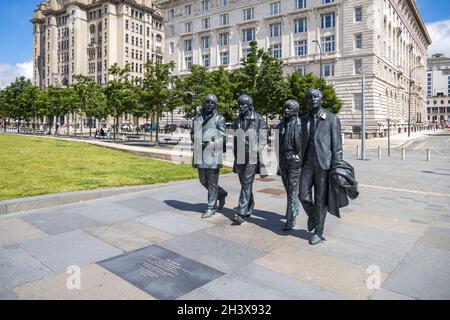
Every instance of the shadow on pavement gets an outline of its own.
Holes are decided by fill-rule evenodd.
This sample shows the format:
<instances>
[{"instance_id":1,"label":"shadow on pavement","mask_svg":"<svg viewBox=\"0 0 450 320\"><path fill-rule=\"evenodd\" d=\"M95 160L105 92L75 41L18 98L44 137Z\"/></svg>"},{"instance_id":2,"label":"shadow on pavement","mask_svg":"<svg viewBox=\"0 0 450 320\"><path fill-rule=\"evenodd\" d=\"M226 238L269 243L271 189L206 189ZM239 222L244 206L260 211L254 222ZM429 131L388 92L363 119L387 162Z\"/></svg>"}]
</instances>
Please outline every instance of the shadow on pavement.
<instances>
[{"instance_id":1,"label":"shadow on pavement","mask_svg":"<svg viewBox=\"0 0 450 320\"><path fill-rule=\"evenodd\" d=\"M282 236L291 235L305 240L309 240L312 234L302 229L298 230L284 231L283 229L284 223L281 219L285 218L281 215L273 212L259 210L255 209L252 216L247 221L247 223L254 224L262 228L269 230L278 235ZM181 211L188 211L197 212L202 215L207 209L207 205L204 203L198 203L194 204L175 200L165 200L164 203L172 207ZM231 221L233 226L238 226L238 225L233 218L237 211L233 209L223 208L216 213L220 213Z\"/></svg>"}]
</instances>

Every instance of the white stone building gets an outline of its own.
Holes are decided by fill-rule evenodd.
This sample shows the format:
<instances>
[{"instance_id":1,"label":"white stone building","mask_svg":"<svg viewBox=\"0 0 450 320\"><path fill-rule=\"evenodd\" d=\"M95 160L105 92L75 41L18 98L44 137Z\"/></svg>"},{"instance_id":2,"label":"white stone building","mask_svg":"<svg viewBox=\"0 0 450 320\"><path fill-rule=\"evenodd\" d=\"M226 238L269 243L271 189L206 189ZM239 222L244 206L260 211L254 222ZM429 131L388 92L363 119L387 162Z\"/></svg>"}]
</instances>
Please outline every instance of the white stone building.
<instances>
[{"instance_id":1,"label":"white stone building","mask_svg":"<svg viewBox=\"0 0 450 320\"><path fill-rule=\"evenodd\" d=\"M430 124L444 125L448 125L450 121L450 58L445 57L443 54L435 54L427 60L427 104L428 120Z\"/></svg>"},{"instance_id":2,"label":"white stone building","mask_svg":"<svg viewBox=\"0 0 450 320\"><path fill-rule=\"evenodd\" d=\"M73 84L73 76L80 74L89 76L99 84L103 85L109 80L108 69L116 62L121 68L128 64L131 66L130 79L144 77L144 63L149 60L162 60L164 36L162 15L151 0L48 0L44 3L39 3L31 21L33 25L34 44L33 51L33 83L42 89L52 86L57 87L65 87ZM133 118L126 115L122 121L129 121ZM72 118L62 122L72 122Z\"/></svg>"},{"instance_id":3,"label":"white stone building","mask_svg":"<svg viewBox=\"0 0 450 320\"><path fill-rule=\"evenodd\" d=\"M391 120L392 132L407 131L409 90L411 86L411 122L414 127L421 128L426 120L425 112L426 88L425 83L427 47L432 43L414 0L158 0L164 15L166 39L164 53L164 61L175 61L177 74L188 74L191 64L199 64L213 69L223 64L227 69L238 68L249 47L249 41L254 40L265 49L272 48L274 55L283 60L286 74L296 70L303 74L310 72L323 75L329 83L333 84L343 104L340 116L344 132L350 135L359 133L361 118L361 76L359 71L361 67L366 76L366 126L371 135L387 131L387 119ZM323 64L321 72L319 63L320 51L316 41L321 44Z\"/></svg>"}]
</instances>

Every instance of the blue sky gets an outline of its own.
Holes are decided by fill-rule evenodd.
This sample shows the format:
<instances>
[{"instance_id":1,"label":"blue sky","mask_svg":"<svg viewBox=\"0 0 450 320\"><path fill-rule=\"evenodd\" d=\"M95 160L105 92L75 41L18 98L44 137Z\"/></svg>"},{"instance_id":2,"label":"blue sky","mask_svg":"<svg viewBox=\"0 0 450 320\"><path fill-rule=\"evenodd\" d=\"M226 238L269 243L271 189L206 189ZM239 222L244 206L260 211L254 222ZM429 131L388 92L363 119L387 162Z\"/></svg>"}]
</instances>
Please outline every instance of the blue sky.
<instances>
[{"instance_id":1,"label":"blue sky","mask_svg":"<svg viewBox=\"0 0 450 320\"><path fill-rule=\"evenodd\" d=\"M23 73L25 69L30 69L29 63L32 59L32 26L29 21L35 8L39 0L0 0L0 39L2 47L0 51L0 88L5 80L5 73L10 72ZM416 0L423 18L427 25L435 43L431 47L430 52L442 51L450 56L450 0Z\"/></svg>"}]
</instances>

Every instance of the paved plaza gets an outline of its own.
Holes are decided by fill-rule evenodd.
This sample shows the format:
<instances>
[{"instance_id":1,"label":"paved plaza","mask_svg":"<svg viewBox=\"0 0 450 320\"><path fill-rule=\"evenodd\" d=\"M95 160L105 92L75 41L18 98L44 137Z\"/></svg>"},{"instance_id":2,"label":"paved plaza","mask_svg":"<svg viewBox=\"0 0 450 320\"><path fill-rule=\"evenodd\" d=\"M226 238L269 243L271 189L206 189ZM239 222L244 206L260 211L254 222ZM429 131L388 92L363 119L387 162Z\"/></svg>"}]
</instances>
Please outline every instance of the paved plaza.
<instances>
[{"instance_id":1,"label":"paved plaza","mask_svg":"<svg viewBox=\"0 0 450 320\"><path fill-rule=\"evenodd\" d=\"M343 210L342 220L328 214L325 231L328 242L313 247L308 244L305 215L302 210L295 230L288 232L282 231L286 200L281 180L277 177L258 179L254 186L256 209L252 218L240 227L231 221L240 191L237 176L233 174L222 176L219 184L229 192L226 206L211 219L202 220L201 215L206 208L206 192L196 180L165 184L150 190L62 206L0 216L0 299L266 299L450 299L450 137L448 132L411 143L408 147L406 160L401 160L399 150L393 150L390 158L377 159L376 150L367 150L368 161L356 160L354 152L346 151L345 158L354 166L360 186L360 197ZM427 162L425 149L433 147L432 162ZM79 275L79 289L72 286L74 273ZM80 273L74 272L71 266L78 266Z\"/></svg>"}]
</instances>

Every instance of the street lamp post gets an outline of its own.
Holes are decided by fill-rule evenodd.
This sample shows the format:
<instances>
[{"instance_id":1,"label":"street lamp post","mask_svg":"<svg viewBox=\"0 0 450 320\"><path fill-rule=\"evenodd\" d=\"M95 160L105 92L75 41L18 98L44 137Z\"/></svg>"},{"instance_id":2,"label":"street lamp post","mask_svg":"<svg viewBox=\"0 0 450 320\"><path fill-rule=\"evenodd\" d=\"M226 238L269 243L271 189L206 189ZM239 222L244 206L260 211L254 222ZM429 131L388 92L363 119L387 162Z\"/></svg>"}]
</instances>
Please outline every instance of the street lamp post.
<instances>
[{"instance_id":1,"label":"street lamp post","mask_svg":"<svg viewBox=\"0 0 450 320\"><path fill-rule=\"evenodd\" d=\"M320 90L322 93L323 86L322 75L323 71L322 66L322 49L320 44L318 40L313 40L317 45L319 49L320 55L319 54L320 62Z\"/></svg>"},{"instance_id":2,"label":"street lamp post","mask_svg":"<svg viewBox=\"0 0 450 320\"><path fill-rule=\"evenodd\" d=\"M424 67L423 65L419 65L410 70L409 79L409 90L408 109L408 137L410 137L411 125L411 94L412 82L413 82L411 78L412 78L412 74L416 69Z\"/></svg>"},{"instance_id":3,"label":"street lamp post","mask_svg":"<svg viewBox=\"0 0 450 320\"><path fill-rule=\"evenodd\" d=\"M365 74L362 68L362 67L358 69L362 76L362 96L361 117L361 160L365 160L365 136L366 132L365 131Z\"/></svg>"}]
</instances>

